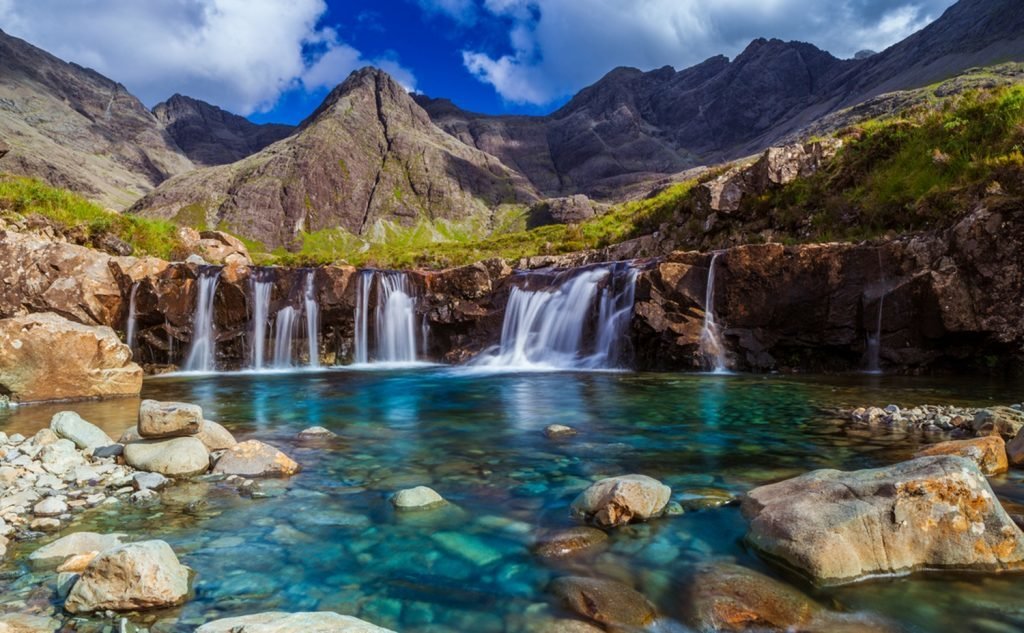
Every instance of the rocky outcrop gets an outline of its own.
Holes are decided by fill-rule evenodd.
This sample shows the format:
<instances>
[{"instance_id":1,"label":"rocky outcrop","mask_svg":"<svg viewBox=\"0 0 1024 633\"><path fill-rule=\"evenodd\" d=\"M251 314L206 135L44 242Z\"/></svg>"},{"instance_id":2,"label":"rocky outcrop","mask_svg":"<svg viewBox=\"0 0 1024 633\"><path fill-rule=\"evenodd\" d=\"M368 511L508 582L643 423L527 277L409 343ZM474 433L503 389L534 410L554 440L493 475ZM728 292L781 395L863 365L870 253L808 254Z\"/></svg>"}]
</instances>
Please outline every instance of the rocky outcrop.
<instances>
[{"instance_id":1,"label":"rocky outcrop","mask_svg":"<svg viewBox=\"0 0 1024 633\"><path fill-rule=\"evenodd\" d=\"M139 395L142 384L142 369L133 362L130 349L122 343L110 328L94 327L74 323L50 312L0 320L0 391L16 402L83 399Z\"/></svg>"},{"instance_id":2,"label":"rocky outcrop","mask_svg":"<svg viewBox=\"0 0 1024 633\"><path fill-rule=\"evenodd\" d=\"M5 60L0 70L0 135L9 145L9 150L0 159L0 172L37 177L54 186L70 189L100 202L110 208L123 209L167 178L193 169L193 164L164 132L156 117L123 86L90 69L65 62L23 41L0 31L0 59Z\"/></svg>"},{"instance_id":3,"label":"rocky outcrop","mask_svg":"<svg viewBox=\"0 0 1024 633\"><path fill-rule=\"evenodd\" d=\"M626 475L599 480L583 491L572 503L571 512L574 517L587 520L604 527L613 527L627 524L634 521L642 521L661 515L670 499L671 489L655 479L642 475Z\"/></svg>"},{"instance_id":4,"label":"rocky outcrop","mask_svg":"<svg viewBox=\"0 0 1024 633\"><path fill-rule=\"evenodd\" d=\"M924 457L885 468L848 472L821 470L751 490L742 502L743 514L751 521L747 540L762 552L806 574L817 583L835 584L856 581L873 575L903 573L925 569L957 569L999 571L1024 568L1024 535L1004 510L975 463L959 456Z\"/></svg>"},{"instance_id":5,"label":"rocky outcrop","mask_svg":"<svg viewBox=\"0 0 1024 633\"><path fill-rule=\"evenodd\" d=\"M116 611L132 611L175 606L183 603L187 599L189 573L187 568L180 563L170 546L164 541L155 540L128 544L101 552L86 568L72 588L65 603L65 610L75 614L88 613L107 610Z\"/></svg>"},{"instance_id":6,"label":"rocky outcrop","mask_svg":"<svg viewBox=\"0 0 1024 633\"><path fill-rule=\"evenodd\" d=\"M196 633L238 633L242 631L248 633L396 633L392 631L353 617L330 612L288 613L278 612L268 612L259 614L216 620L205 624L196 629Z\"/></svg>"},{"instance_id":7,"label":"rocky outcrop","mask_svg":"<svg viewBox=\"0 0 1024 633\"><path fill-rule=\"evenodd\" d=\"M296 129L291 125L273 124L256 124L243 117L233 114L200 100L176 94L169 99L154 106L152 112L167 133L190 160L197 165L208 166L226 164L240 160L293 133Z\"/></svg>"},{"instance_id":8,"label":"rocky outcrop","mask_svg":"<svg viewBox=\"0 0 1024 633\"><path fill-rule=\"evenodd\" d=\"M132 213L177 220L190 225L223 226L269 245L290 247L301 233L340 228L356 235L364 235L380 220L411 226L422 220L477 220L487 223L499 205L531 203L538 198L527 181L494 157L459 142L439 130L399 84L380 70L369 68L357 71L333 91L292 136L232 165L201 169L170 181L129 209Z\"/></svg>"},{"instance_id":9,"label":"rocky outcrop","mask_svg":"<svg viewBox=\"0 0 1024 633\"><path fill-rule=\"evenodd\" d=\"M592 218L604 210L604 205L598 205L582 194L545 200L532 206L527 217L527 229L554 224L577 224Z\"/></svg>"}]
</instances>

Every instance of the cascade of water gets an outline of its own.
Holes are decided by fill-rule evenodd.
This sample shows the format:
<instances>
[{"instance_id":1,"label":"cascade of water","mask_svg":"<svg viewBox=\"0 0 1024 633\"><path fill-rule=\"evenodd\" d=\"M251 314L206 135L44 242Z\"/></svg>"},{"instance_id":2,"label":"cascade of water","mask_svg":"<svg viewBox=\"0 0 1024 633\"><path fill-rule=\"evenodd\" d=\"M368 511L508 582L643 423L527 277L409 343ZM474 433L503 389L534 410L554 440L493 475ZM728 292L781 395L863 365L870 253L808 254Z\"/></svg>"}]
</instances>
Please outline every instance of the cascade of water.
<instances>
[{"instance_id":1,"label":"cascade of water","mask_svg":"<svg viewBox=\"0 0 1024 633\"><path fill-rule=\"evenodd\" d=\"M415 304L406 274L397 272L381 272L377 274L378 284L378 299L376 315L377 361L393 363L415 362L417 357L416 326Z\"/></svg>"},{"instance_id":2,"label":"cascade of water","mask_svg":"<svg viewBox=\"0 0 1024 633\"><path fill-rule=\"evenodd\" d=\"M628 328L632 315L637 271L632 265L619 263L558 274L543 287L535 290L516 286L511 290L503 322L500 346L474 359L474 364L485 366L519 368L574 368L591 369L614 368L621 365L628 337ZM528 283L531 275L525 275Z\"/></svg>"},{"instance_id":3,"label":"cascade of water","mask_svg":"<svg viewBox=\"0 0 1024 633\"><path fill-rule=\"evenodd\" d=\"M355 315L355 324L354 361L358 364L365 364L369 362L369 334L368 330L369 322L368 316L370 309L369 303L375 275L374 271L365 270L360 272L357 284Z\"/></svg>"},{"instance_id":4,"label":"cascade of water","mask_svg":"<svg viewBox=\"0 0 1024 633\"><path fill-rule=\"evenodd\" d=\"M134 282L130 291L129 308L126 327L126 343L134 354L136 347L137 321L136 296L139 286L139 282Z\"/></svg>"},{"instance_id":5,"label":"cascade of water","mask_svg":"<svg viewBox=\"0 0 1024 633\"><path fill-rule=\"evenodd\" d=\"M250 331L249 368L256 369L264 368L266 362L265 354L271 295L274 284L273 269L254 269L250 280L250 286L252 301L252 313Z\"/></svg>"},{"instance_id":6,"label":"cascade of water","mask_svg":"<svg viewBox=\"0 0 1024 633\"><path fill-rule=\"evenodd\" d=\"M221 269L217 267L202 267L200 271L198 282L198 291L192 323L192 338L184 369L188 371L215 371L216 336L214 324L214 300L221 273Z\"/></svg>"},{"instance_id":7,"label":"cascade of water","mask_svg":"<svg viewBox=\"0 0 1024 633\"><path fill-rule=\"evenodd\" d=\"M728 371L725 349L721 336L720 328L715 313L714 301L715 293L716 263L721 252L715 252L712 256L709 266L705 300L705 310L704 319L699 341L699 349L707 364L714 373L724 373Z\"/></svg>"},{"instance_id":8,"label":"cascade of water","mask_svg":"<svg viewBox=\"0 0 1024 633\"><path fill-rule=\"evenodd\" d=\"M305 317L308 348L308 366L315 368L320 366L319 351L319 308L316 297L315 280L315 270L311 269L306 272L304 283L303 300L303 309Z\"/></svg>"},{"instance_id":9,"label":"cascade of water","mask_svg":"<svg viewBox=\"0 0 1024 633\"><path fill-rule=\"evenodd\" d=\"M295 330L297 310L290 306L278 310L275 320L275 333L273 367L279 369L292 367L292 344Z\"/></svg>"},{"instance_id":10,"label":"cascade of water","mask_svg":"<svg viewBox=\"0 0 1024 633\"><path fill-rule=\"evenodd\" d=\"M883 311L885 298L887 293L885 289L886 284L881 249L877 253L878 257L880 288L876 321L874 333L867 336L866 353L866 370L870 373L881 373L880 356Z\"/></svg>"}]
</instances>

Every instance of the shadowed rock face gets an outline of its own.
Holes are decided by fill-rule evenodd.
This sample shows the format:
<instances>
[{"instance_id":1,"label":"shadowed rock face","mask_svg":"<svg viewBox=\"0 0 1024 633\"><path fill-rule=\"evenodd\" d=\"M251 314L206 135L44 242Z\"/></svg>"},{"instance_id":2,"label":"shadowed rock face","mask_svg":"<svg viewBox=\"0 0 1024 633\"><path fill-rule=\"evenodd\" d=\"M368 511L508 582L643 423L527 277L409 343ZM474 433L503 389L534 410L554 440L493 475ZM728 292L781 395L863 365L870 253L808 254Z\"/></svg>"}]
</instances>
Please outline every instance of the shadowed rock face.
<instances>
[{"instance_id":1,"label":"shadowed rock face","mask_svg":"<svg viewBox=\"0 0 1024 633\"><path fill-rule=\"evenodd\" d=\"M121 85L90 69L67 63L23 41L0 32L0 135L10 147L6 153L0 151L0 171L37 177L53 185L79 192L109 207L122 209L169 177L193 169L193 164L166 134L154 115Z\"/></svg>"},{"instance_id":2,"label":"shadowed rock face","mask_svg":"<svg viewBox=\"0 0 1024 633\"><path fill-rule=\"evenodd\" d=\"M662 177L699 164L710 164L749 155L798 132L824 116L889 91L925 86L970 68L1024 58L1024 15L1017 0L961 0L930 26L880 54L842 61L809 44L758 39L732 61L720 56L679 72L669 66L648 72L620 67L578 94L560 110L546 117L488 116L462 111L449 101L418 97L419 102L441 127L464 142L487 151L526 176L546 197L584 193L597 197L614 196L624 185Z\"/></svg>"},{"instance_id":3,"label":"shadowed rock face","mask_svg":"<svg viewBox=\"0 0 1024 633\"><path fill-rule=\"evenodd\" d=\"M290 135L296 129L291 125L273 124L255 124L244 118L197 99L177 94L152 108L154 115L182 151L197 165L208 166L231 163L257 152L269 145Z\"/></svg>"},{"instance_id":4,"label":"shadowed rock face","mask_svg":"<svg viewBox=\"0 0 1024 633\"><path fill-rule=\"evenodd\" d=\"M458 142L436 127L399 84L381 71L369 68L356 72L332 92L294 135L234 164L198 170L170 181L134 205L129 212L193 222L203 219L208 226L224 226L273 246L289 246L300 233L340 227L354 234L365 234L379 219L410 225L420 220L457 220L474 218L487 222L495 208L503 204L529 204L537 197L527 181L489 155Z\"/></svg>"}]
</instances>

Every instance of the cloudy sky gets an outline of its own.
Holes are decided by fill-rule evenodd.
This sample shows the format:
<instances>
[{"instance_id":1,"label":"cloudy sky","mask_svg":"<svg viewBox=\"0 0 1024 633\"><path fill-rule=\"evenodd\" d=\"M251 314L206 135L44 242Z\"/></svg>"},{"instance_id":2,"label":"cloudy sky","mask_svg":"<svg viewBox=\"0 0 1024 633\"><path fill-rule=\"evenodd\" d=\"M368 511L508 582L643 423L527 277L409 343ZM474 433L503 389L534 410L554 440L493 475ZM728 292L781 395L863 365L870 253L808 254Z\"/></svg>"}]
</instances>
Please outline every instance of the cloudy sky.
<instances>
[{"instance_id":1,"label":"cloudy sky","mask_svg":"<svg viewBox=\"0 0 1024 633\"><path fill-rule=\"evenodd\" d=\"M625 65L648 69L668 65L682 69L718 53L734 57L756 36L807 41L845 58L863 49L881 50L937 18L955 0L0 0L0 28L64 58L93 68L121 82L151 106L176 92L200 98L258 121L298 121L315 108L326 92L359 66L376 65L392 73L407 89L448 97L464 108L485 112L545 113L616 66Z\"/></svg>"}]
</instances>

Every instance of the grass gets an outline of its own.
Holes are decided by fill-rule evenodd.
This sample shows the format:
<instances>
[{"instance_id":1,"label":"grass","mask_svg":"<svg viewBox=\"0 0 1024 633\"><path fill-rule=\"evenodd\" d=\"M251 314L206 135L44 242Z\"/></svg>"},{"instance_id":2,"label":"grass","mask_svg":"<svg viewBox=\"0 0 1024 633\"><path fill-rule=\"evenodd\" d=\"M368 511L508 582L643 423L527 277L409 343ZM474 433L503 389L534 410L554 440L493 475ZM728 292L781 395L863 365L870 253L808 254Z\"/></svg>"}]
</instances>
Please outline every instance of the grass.
<instances>
[{"instance_id":1,"label":"grass","mask_svg":"<svg viewBox=\"0 0 1024 633\"><path fill-rule=\"evenodd\" d=\"M78 243L89 244L106 234L112 235L131 245L136 255L149 255L168 259L179 258L188 254L177 234L178 226L171 222L124 215L104 209L75 194L49 186L37 180L21 177L0 176L0 212L25 217L36 215L47 219Z\"/></svg>"}]
</instances>

